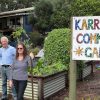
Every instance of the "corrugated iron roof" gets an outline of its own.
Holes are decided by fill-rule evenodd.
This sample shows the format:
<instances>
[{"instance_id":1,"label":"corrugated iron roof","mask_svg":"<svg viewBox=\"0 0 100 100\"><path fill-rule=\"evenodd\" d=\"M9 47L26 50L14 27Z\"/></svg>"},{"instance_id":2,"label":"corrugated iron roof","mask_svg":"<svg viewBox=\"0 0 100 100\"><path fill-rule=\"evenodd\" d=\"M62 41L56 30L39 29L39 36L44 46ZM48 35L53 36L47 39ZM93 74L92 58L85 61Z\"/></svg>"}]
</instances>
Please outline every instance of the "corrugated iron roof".
<instances>
[{"instance_id":1,"label":"corrugated iron roof","mask_svg":"<svg viewBox=\"0 0 100 100\"><path fill-rule=\"evenodd\" d=\"M0 17L3 16L14 14L19 13L26 12L34 10L34 7L28 7L30 8L25 8L16 10L3 12L0 13Z\"/></svg>"}]
</instances>

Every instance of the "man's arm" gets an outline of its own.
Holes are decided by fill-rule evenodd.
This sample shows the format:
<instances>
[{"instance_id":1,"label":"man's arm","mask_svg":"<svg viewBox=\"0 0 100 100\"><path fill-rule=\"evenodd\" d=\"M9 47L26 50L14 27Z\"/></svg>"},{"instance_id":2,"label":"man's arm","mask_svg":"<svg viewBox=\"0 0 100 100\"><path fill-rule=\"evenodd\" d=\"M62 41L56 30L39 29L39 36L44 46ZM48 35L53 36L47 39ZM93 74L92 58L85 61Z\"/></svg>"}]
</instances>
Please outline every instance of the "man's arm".
<instances>
[{"instance_id":1,"label":"man's arm","mask_svg":"<svg viewBox=\"0 0 100 100\"><path fill-rule=\"evenodd\" d=\"M16 56L16 50L13 46L13 51L12 51L14 56Z\"/></svg>"}]
</instances>

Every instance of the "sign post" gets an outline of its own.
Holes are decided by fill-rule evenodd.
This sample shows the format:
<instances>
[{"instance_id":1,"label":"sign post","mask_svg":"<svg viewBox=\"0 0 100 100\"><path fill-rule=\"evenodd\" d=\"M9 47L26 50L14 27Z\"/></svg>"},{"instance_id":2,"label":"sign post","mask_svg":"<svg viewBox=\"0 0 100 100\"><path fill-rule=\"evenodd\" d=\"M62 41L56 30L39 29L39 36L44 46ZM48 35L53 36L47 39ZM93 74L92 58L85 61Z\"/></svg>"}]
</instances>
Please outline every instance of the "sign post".
<instances>
[{"instance_id":1,"label":"sign post","mask_svg":"<svg viewBox=\"0 0 100 100\"><path fill-rule=\"evenodd\" d=\"M70 69L69 80L70 78L69 85L69 100L76 100L76 72L77 74L76 69L77 71L76 65L76 61L72 61L72 58L70 61Z\"/></svg>"}]
</instances>

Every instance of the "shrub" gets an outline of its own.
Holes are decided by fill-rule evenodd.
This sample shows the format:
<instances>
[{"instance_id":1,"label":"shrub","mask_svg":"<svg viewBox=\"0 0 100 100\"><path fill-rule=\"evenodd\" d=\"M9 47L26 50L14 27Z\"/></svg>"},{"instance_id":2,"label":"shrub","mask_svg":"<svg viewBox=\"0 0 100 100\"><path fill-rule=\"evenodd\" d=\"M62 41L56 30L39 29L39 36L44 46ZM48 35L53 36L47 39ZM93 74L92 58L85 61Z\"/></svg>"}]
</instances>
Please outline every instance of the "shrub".
<instances>
[{"instance_id":1,"label":"shrub","mask_svg":"<svg viewBox=\"0 0 100 100\"><path fill-rule=\"evenodd\" d=\"M13 37L13 38L17 39L17 42L20 42L21 40L22 34L26 34L25 30L21 27L17 27L15 31L12 33Z\"/></svg>"},{"instance_id":2,"label":"shrub","mask_svg":"<svg viewBox=\"0 0 100 100\"><path fill-rule=\"evenodd\" d=\"M70 53L71 39L71 30L66 28L62 28L60 29L55 29L48 33L48 35L46 39L45 38L44 47L44 56L45 60L49 66L50 63L51 64L55 63L59 61L66 65L69 64L70 57Z\"/></svg>"},{"instance_id":3,"label":"shrub","mask_svg":"<svg viewBox=\"0 0 100 100\"><path fill-rule=\"evenodd\" d=\"M37 55L40 49L37 47L36 47L32 50L30 51L35 55Z\"/></svg>"},{"instance_id":4,"label":"shrub","mask_svg":"<svg viewBox=\"0 0 100 100\"><path fill-rule=\"evenodd\" d=\"M44 63L44 59L42 58L40 58L37 63L35 67L34 67L32 71L33 75L37 75L40 76L45 75L43 76L53 74L59 72L60 71L67 70L66 66L64 65L60 62L54 63L51 65L45 65ZM29 69L29 71L30 71L30 70Z\"/></svg>"}]
</instances>

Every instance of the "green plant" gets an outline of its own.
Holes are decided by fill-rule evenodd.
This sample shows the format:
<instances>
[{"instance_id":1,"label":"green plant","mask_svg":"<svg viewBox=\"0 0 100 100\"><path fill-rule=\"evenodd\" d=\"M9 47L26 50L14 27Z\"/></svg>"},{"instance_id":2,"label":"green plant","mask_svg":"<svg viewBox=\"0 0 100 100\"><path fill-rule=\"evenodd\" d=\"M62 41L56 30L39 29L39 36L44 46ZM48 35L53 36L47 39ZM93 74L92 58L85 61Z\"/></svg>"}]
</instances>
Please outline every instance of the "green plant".
<instances>
[{"instance_id":1,"label":"green plant","mask_svg":"<svg viewBox=\"0 0 100 100\"><path fill-rule=\"evenodd\" d=\"M39 71L44 68L44 59L40 58L37 63L35 67L34 69L33 67L33 72L32 70L33 75L39 75L39 76L43 74Z\"/></svg>"},{"instance_id":2,"label":"green plant","mask_svg":"<svg viewBox=\"0 0 100 100\"><path fill-rule=\"evenodd\" d=\"M37 31L33 31L35 32L31 32L30 35L30 40L32 43L34 48L35 47L39 44L39 43L42 38L43 38L39 32ZM41 43L42 43L42 42L41 41Z\"/></svg>"},{"instance_id":3,"label":"green plant","mask_svg":"<svg viewBox=\"0 0 100 100\"><path fill-rule=\"evenodd\" d=\"M70 56L71 39L71 30L66 28L62 28L60 29L54 29L53 31L49 32L47 38L45 39L44 46L44 55L45 61L46 61L48 65L55 63L59 61L66 65L69 64Z\"/></svg>"},{"instance_id":4,"label":"green plant","mask_svg":"<svg viewBox=\"0 0 100 100\"><path fill-rule=\"evenodd\" d=\"M77 73L78 77L82 78L81 77L81 75L83 70L86 65L85 65L84 61L80 60L78 61L77 62Z\"/></svg>"},{"instance_id":5,"label":"green plant","mask_svg":"<svg viewBox=\"0 0 100 100\"><path fill-rule=\"evenodd\" d=\"M35 55L37 55L40 49L37 47L33 48L35 49L31 49L31 52Z\"/></svg>"},{"instance_id":6,"label":"green plant","mask_svg":"<svg viewBox=\"0 0 100 100\"><path fill-rule=\"evenodd\" d=\"M26 34L25 30L21 27L17 27L15 31L16 32L12 32L14 33L12 34L14 38L18 39L17 40L17 42L19 42L21 38L22 33L23 34Z\"/></svg>"},{"instance_id":7,"label":"green plant","mask_svg":"<svg viewBox=\"0 0 100 100\"><path fill-rule=\"evenodd\" d=\"M35 9L34 10L35 16L32 15L31 18L30 22L33 24L35 30L37 30L41 33L43 34L48 30L49 30L51 26L50 23L50 19L53 12L53 5L51 4L52 3L46 0L39 0L39 2L35 4Z\"/></svg>"},{"instance_id":8,"label":"green plant","mask_svg":"<svg viewBox=\"0 0 100 100\"><path fill-rule=\"evenodd\" d=\"M48 75L56 73L60 71L67 70L67 67L60 62L55 63L51 65L47 65L44 63L44 59L42 58L40 58L39 61L38 61L36 66L34 67L32 72L34 76L35 75L41 76L44 75ZM29 69L29 71L30 71L30 70Z\"/></svg>"},{"instance_id":9,"label":"green plant","mask_svg":"<svg viewBox=\"0 0 100 100\"><path fill-rule=\"evenodd\" d=\"M45 41L44 48L44 56L45 54L44 58L40 58L38 61L36 66L35 67L34 69L33 67L33 75L40 75L38 76L44 75L48 75L59 72L64 70L68 70L70 55L70 45L71 47L70 42L71 42L70 39L71 33L70 29L65 29L66 28L62 29L56 29L50 32L47 37ZM36 50L37 52L37 47Z\"/></svg>"},{"instance_id":10,"label":"green plant","mask_svg":"<svg viewBox=\"0 0 100 100\"><path fill-rule=\"evenodd\" d=\"M28 40L24 40L23 42L26 47L28 51L30 51L32 47L32 43L27 39Z\"/></svg>"}]
</instances>

